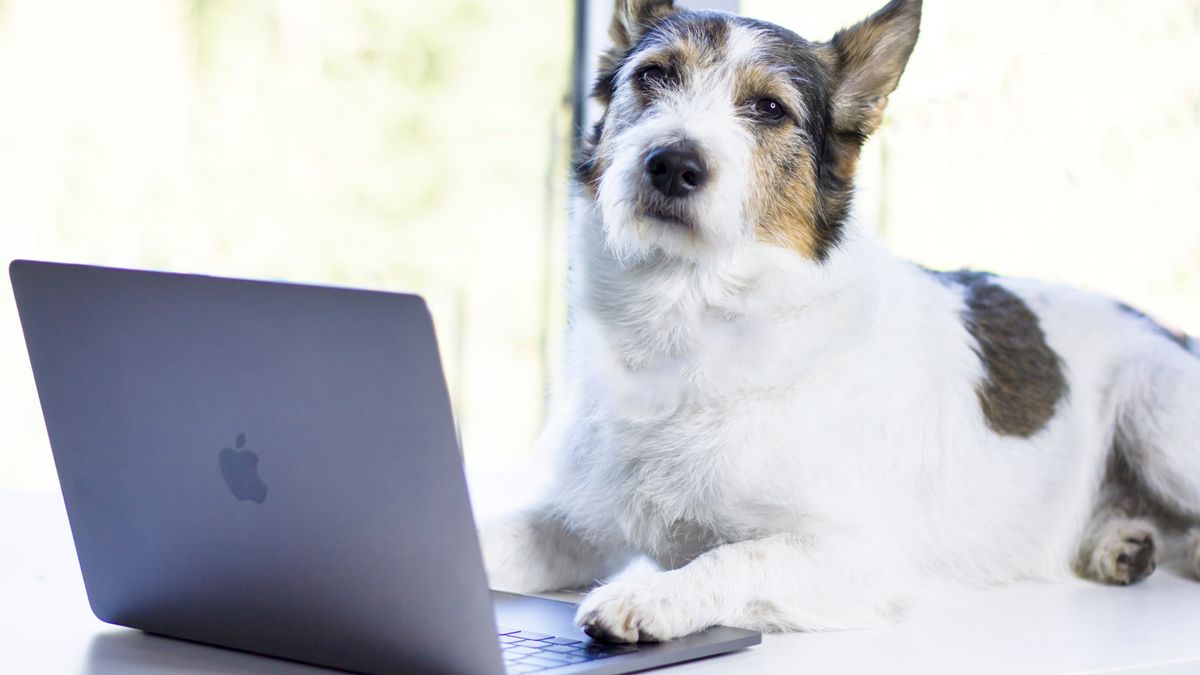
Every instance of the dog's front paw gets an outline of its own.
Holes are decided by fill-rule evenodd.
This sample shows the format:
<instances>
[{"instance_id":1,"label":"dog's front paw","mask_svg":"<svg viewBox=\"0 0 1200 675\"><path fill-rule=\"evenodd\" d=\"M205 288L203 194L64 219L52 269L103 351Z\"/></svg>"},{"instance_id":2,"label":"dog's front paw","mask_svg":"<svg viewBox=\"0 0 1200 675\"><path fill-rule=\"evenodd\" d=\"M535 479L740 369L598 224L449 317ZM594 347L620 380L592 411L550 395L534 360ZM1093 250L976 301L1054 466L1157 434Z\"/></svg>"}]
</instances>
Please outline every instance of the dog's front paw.
<instances>
[{"instance_id":1,"label":"dog's front paw","mask_svg":"<svg viewBox=\"0 0 1200 675\"><path fill-rule=\"evenodd\" d=\"M595 589L581 603L574 622L595 640L626 643L663 641L696 632L712 624L705 623L696 608L688 606L685 595L673 591L668 583L655 583L657 576L638 582L614 582Z\"/></svg>"}]
</instances>

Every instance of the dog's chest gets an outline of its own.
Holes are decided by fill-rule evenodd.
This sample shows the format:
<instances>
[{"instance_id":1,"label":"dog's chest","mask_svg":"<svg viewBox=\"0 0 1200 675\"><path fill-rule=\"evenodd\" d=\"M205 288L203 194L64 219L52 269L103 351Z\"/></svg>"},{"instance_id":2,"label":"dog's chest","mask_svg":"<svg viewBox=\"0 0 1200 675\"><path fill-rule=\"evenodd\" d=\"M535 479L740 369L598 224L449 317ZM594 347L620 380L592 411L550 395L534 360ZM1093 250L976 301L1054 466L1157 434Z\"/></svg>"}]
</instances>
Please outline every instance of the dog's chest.
<instances>
[{"instance_id":1,"label":"dog's chest","mask_svg":"<svg viewBox=\"0 0 1200 675\"><path fill-rule=\"evenodd\" d=\"M683 448L676 444L683 439L677 434L670 440L661 439L657 433L638 434L643 444L625 445L615 453L614 476L606 495L608 516L622 529L623 538L635 548L650 556L666 568L676 568L715 546L751 536L741 524L757 520L747 499L735 488L740 482L726 470L717 469L724 461L721 448L710 445L711 439L693 438L691 447Z\"/></svg>"},{"instance_id":2,"label":"dog's chest","mask_svg":"<svg viewBox=\"0 0 1200 675\"><path fill-rule=\"evenodd\" d=\"M631 326L582 314L574 327L575 351L592 357L576 372L591 429L571 468L577 483L590 486L573 498L594 529L618 532L626 542L672 568L717 545L803 527L802 514L811 510L812 497L802 478L820 464L820 453L801 452L798 443L821 445L816 429L842 426L845 405L834 405L844 384L832 385L804 356L825 340L811 327L800 327L791 316L771 308L756 310L752 301L737 307L716 308L710 305L662 313L658 328L651 319ZM842 327L836 316L818 326Z\"/></svg>"},{"instance_id":3,"label":"dog's chest","mask_svg":"<svg viewBox=\"0 0 1200 675\"><path fill-rule=\"evenodd\" d=\"M763 472L769 472L774 461L761 436L747 433L747 424L761 432L778 421L766 409L738 398L738 393L752 398L743 381L713 381L722 374L716 362L702 363L680 360L660 367L620 373L600 388L610 394L608 413L601 417L596 469L594 498L603 505L596 511L621 530L623 539L667 568L676 568L715 546L796 527L788 517L803 492L793 483L787 501L763 498ZM737 391L729 396L717 392Z\"/></svg>"}]
</instances>

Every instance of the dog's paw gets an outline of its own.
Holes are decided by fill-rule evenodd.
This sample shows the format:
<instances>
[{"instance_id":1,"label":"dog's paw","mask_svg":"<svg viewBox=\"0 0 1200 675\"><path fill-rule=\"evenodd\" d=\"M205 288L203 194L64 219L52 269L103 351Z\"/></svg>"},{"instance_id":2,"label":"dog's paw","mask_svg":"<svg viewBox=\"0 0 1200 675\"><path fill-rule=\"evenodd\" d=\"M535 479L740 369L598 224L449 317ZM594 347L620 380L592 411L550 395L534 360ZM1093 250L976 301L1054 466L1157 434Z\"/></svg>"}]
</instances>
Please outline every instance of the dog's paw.
<instances>
[{"instance_id":1,"label":"dog's paw","mask_svg":"<svg viewBox=\"0 0 1200 675\"><path fill-rule=\"evenodd\" d=\"M614 582L595 589L581 603L574 622L594 639L606 642L629 643L663 641L689 634L708 627L687 604L685 597L670 590L669 584L655 583L656 576L640 582Z\"/></svg>"},{"instance_id":2,"label":"dog's paw","mask_svg":"<svg viewBox=\"0 0 1200 675\"><path fill-rule=\"evenodd\" d=\"M1088 564L1088 576L1099 582L1116 585L1129 585L1142 581L1156 569L1158 544L1155 530L1150 524L1139 520L1114 521L1106 527L1106 531L1097 540Z\"/></svg>"}]
</instances>

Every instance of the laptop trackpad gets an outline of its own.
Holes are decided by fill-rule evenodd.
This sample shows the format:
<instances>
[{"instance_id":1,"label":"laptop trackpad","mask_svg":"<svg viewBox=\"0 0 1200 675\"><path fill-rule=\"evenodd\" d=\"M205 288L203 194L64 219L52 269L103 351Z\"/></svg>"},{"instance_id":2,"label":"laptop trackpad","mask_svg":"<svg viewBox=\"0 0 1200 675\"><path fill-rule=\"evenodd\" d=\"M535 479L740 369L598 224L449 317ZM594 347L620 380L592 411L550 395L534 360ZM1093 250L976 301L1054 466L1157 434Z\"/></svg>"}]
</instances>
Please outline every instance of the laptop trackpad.
<instances>
[{"instance_id":1,"label":"laptop trackpad","mask_svg":"<svg viewBox=\"0 0 1200 675\"><path fill-rule=\"evenodd\" d=\"M578 605L570 603L492 590L492 597L496 623L502 630L513 629L536 632L576 640L591 640L572 623Z\"/></svg>"}]
</instances>

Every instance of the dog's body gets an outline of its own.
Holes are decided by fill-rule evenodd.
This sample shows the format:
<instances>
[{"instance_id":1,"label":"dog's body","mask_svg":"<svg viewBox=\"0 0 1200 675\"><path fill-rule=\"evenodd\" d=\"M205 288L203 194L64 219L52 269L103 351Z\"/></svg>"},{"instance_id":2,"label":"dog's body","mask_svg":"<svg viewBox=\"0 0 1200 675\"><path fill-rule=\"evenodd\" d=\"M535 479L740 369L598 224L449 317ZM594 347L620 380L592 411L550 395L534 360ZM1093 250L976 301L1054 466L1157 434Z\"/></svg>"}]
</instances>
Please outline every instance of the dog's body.
<instances>
[{"instance_id":1,"label":"dog's body","mask_svg":"<svg viewBox=\"0 0 1200 675\"><path fill-rule=\"evenodd\" d=\"M1153 571L1157 532L1149 516L1170 516L1172 527L1200 521L1200 347L1108 299L1068 288L970 273L934 273L893 257L848 213L852 174L860 142L875 128L916 39L920 1L898 0L828 44L810 44L776 27L717 13L682 12L664 0L619 0L609 53L596 92L608 111L579 167L581 208L572 233L566 375L540 443L557 458L554 490L543 505L485 530L484 547L493 586L526 592L578 587L616 572L636 554L650 555L667 572L599 587L583 603L577 620L594 636L623 641L671 638L718 624L788 631L867 626L893 619L906 595L945 582L981 585L1078 573L1109 583L1133 583Z\"/></svg>"}]
</instances>

